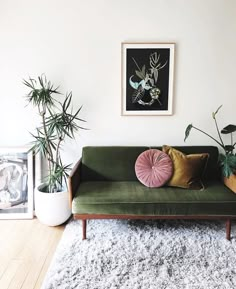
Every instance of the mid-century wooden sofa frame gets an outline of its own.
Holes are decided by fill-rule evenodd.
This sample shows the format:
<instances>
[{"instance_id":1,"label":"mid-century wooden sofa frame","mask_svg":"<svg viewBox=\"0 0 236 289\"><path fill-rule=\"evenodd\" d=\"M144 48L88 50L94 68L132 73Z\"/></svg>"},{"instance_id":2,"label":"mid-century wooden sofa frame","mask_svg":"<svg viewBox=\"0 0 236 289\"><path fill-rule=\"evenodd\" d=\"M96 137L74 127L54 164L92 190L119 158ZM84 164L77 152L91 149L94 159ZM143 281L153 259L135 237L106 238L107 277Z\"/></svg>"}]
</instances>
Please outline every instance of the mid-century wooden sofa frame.
<instances>
[{"instance_id":1,"label":"mid-century wooden sofa frame","mask_svg":"<svg viewBox=\"0 0 236 289\"><path fill-rule=\"evenodd\" d=\"M92 219L182 219L213 220L224 220L226 224L226 239L229 240L231 239L231 221L236 219L236 215L224 215L222 216L216 215L162 215L152 216L154 215L130 215L124 214L126 215L120 214L73 214L74 219L82 220L82 240L86 239L86 232L87 220ZM80 180L80 172L81 158L76 164L73 169L68 179L69 189L69 203L72 208L72 203L74 195L77 190L79 186Z\"/></svg>"},{"instance_id":2,"label":"mid-century wooden sofa frame","mask_svg":"<svg viewBox=\"0 0 236 289\"><path fill-rule=\"evenodd\" d=\"M229 240L231 239L231 220L236 219L236 217L234 216L198 216L200 215L192 216L167 216L169 215L161 216L154 216L132 215L121 215L105 214L107 215L101 214L74 214L72 218L83 221L82 222L82 240L86 239L86 234L87 220L92 219L182 219L197 220L195 219L204 220L224 220L226 223L226 239ZM77 189L79 185L80 177L78 168L79 168L81 160L79 160L72 170L70 175L68 179L69 189L69 203L70 207L72 206L73 194Z\"/></svg>"}]
</instances>

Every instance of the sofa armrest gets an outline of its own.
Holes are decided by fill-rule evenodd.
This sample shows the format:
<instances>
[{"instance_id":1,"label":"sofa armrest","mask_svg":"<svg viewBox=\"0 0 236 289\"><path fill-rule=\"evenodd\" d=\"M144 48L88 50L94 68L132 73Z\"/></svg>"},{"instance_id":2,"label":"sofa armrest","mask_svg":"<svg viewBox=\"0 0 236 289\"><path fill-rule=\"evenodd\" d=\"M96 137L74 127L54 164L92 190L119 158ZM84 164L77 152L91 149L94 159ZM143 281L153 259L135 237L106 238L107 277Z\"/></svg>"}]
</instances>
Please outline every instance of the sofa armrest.
<instances>
[{"instance_id":1,"label":"sofa armrest","mask_svg":"<svg viewBox=\"0 0 236 289\"><path fill-rule=\"evenodd\" d=\"M68 182L69 196L69 204L71 208L72 206L72 201L76 191L78 188L80 181L80 174L81 162L81 158L74 166L68 178Z\"/></svg>"}]
</instances>

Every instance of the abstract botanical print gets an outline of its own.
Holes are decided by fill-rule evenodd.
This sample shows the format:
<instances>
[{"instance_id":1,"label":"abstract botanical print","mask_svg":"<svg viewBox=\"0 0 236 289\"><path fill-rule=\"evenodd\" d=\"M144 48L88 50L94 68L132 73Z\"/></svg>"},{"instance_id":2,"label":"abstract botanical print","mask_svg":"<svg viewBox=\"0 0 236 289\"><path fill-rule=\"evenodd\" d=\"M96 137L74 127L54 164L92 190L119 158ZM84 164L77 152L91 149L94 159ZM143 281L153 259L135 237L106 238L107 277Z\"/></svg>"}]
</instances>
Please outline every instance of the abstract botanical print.
<instances>
[{"instance_id":1,"label":"abstract botanical print","mask_svg":"<svg viewBox=\"0 0 236 289\"><path fill-rule=\"evenodd\" d=\"M129 47L133 45L128 45L126 49L123 51L124 55L125 63L123 61L124 68L125 80L123 79L125 83L125 91L123 88L123 92L125 95L125 107L123 108L126 112L139 111L146 112L144 111L155 112L160 111L164 114L166 111L170 111L170 86L170 79L172 82L172 74L170 78L170 71L173 72L173 59L170 47L158 47L146 48L137 46L135 47Z\"/></svg>"},{"instance_id":2,"label":"abstract botanical print","mask_svg":"<svg viewBox=\"0 0 236 289\"><path fill-rule=\"evenodd\" d=\"M129 82L129 86L127 86L127 91L130 99L127 103L127 109L142 109L143 106L146 109L157 109L164 110L168 105L168 100L167 96L168 90L168 83L169 61L169 51L165 49L160 49L156 50L150 49L127 49L127 58L128 62L130 62L127 68L128 70ZM132 91L129 89L132 88Z\"/></svg>"}]
</instances>

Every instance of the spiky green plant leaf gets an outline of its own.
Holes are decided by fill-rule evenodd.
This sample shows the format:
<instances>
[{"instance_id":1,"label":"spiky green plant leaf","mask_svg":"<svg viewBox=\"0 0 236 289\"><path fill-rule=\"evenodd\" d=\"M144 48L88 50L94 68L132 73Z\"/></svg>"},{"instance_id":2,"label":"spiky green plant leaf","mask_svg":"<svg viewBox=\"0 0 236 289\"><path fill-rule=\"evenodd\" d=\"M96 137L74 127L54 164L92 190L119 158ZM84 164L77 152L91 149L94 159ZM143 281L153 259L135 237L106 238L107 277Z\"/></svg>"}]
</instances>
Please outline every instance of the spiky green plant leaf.
<instances>
[{"instance_id":1,"label":"spiky green plant leaf","mask_svg":"<svg viewBox=\"0 0 236 289\"><path fill-rule=\"evenodd\" d=\"M79 125L79 122L86 122L79 117L82 106L80 107L74 112L72 108L72 93L67 93L63 101L61 102L55 98L55 94L61 94L58 89L58 87L55 88L51 82L47 80L46 76L42 75L36 79L23 80L23 84L30 90L26 96L27 101L34 106L37 107L42 120L41 125L36 130L36 134L31 134L34 139L31 150L35 153L41 153L47 159L49 171L46 183L47 191L52 192L58 191L66 181L71 165L63 165L60 154L61 147L66 137L73 138L76 131L80 129L86 129Z\"/></svg>"},{"instance_id":2,"label":"spiky green plant leaf","mask_svg":"<svg viewBox=\"0 0 236 289\"><path fill-rule=\"evenodd\" d=\"M59 90L58 92L58 87L56 88L52 85L50 81L47 80L46 76L43 75L38 77L38 81L34 79L30 78L29 81L23 80L23 84L27 86L27 87L31 89L27 95L26 96L28 102L33 104L33 106L39 107L43 107L48 106L46 107L51 107L55 105L55 99L53 98L53 94L60 94Z\"/></svg>"}]
</instances>

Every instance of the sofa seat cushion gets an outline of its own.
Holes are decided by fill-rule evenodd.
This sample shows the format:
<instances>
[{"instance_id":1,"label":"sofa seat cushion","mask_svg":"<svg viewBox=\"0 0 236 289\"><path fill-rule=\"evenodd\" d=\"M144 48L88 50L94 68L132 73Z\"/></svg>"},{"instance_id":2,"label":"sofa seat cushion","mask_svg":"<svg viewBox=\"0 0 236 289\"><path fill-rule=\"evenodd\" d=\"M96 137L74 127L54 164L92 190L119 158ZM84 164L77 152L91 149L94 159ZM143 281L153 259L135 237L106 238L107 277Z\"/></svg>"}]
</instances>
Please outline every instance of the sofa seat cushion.
<instances>
[{"instance_id":1,"label":"sofa seat cushion","mask_svg":"<svg viewBox=\"0 0 236 289\"><path fill-rule=\"evenodd\" d=\"M226 215L236 215L236 195L227 188L221 183L217 181L211 182L204 191L168 187L154 188L149 188L144 186L137 181L130 182L82 182L72 202L72 210L73 214L104 214L145 215L185 215L189 216L206 215L206 216L215 215L219 216Z\"/></svg>"}]
</instances>

